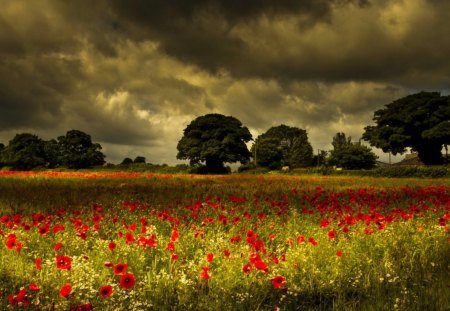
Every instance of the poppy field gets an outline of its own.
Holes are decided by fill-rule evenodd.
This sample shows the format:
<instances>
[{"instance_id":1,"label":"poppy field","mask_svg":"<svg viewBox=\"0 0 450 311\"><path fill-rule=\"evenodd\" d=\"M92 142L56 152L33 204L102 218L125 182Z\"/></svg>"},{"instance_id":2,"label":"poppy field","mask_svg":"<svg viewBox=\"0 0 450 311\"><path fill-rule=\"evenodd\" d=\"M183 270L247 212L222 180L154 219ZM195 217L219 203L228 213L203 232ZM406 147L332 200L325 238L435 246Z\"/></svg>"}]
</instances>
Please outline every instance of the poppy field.
<instances>
[{"instance_id":1,"label":"poppy field","mask_svg":"<svg viewBox=\"0 0 450 311\"><path fill-rule=\"evenodd\" d=\"M0 172L0 309L61 310L393 310L450 310L450 181L446 179L393 179L356 177L282 176L252 176L246 175L210 176L113 173Z\"/></svg>"}]
</instances>

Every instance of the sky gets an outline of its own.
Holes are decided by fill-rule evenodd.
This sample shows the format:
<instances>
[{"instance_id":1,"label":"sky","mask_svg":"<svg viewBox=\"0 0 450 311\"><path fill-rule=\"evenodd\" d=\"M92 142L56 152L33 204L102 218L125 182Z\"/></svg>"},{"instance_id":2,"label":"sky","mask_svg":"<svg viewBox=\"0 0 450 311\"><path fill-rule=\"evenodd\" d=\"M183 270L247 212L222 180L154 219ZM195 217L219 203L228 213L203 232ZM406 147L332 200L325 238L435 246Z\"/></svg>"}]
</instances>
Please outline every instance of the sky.
<instances>
[{"instance_id":1,"label":"sky","mask_svg":"<svg viewBox=\"0 0 450 311\"><path fill-rule=\"evenodd\" d=\"M51 0L0 0L0 142L6 144L18 133L33 133L44 139L57 138L73 128L91 135L93 141L101 144L108 163L119 163L126 157L144 156L152 164L178 164L176 147L185 127L198 116L214 112L233 116L248 127L254 138L275 126L282 124L305 129L314 150L330 150L332 138L337 132L343 132L357 142L367 125L373 125L373 113L394 100L419 91L437 91L444 95L450 93L450 0L133 0L81 0L73 1ZM389 157L378 150L374 150L384 162ZM403 157L392 157L395 162Z\"/></svg>"}]
</instances>

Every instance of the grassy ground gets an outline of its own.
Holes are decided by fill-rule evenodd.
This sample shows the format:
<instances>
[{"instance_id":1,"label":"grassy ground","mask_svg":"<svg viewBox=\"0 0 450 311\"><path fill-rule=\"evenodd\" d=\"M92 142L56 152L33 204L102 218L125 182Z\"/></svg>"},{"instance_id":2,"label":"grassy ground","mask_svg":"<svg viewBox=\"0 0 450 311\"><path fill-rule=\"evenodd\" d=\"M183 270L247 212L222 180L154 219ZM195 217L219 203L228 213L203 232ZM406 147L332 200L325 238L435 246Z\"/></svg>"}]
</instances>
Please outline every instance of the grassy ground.
<instances>
[{"instance_id":1,"label":"grassy ground","mask_svg":"<svg viewBox=\"0 0 450 311\"><path fill-rule=\"evenodd\" d=\"M0 179L0 233L3 241L0 247L0 308L5 309L12 306L43 310L64 310L82 306L86 311L90 305L99 310L129 309L222 310L449 310L450 284L450 248L448 226L450 215L450 181L446 179L391 179L360 177L262 176L235 175L227 176L150 175L106 173L56 173L51 176L40 173L3 175ZM115 271L116 264L127 264L128 279ZM71 284L70 294L60 293L65 284ZM37 270L36 259L41 260L41 267ZM112 294L107 290L103 286L111 286Z\"/></svg>"}]
</instances>

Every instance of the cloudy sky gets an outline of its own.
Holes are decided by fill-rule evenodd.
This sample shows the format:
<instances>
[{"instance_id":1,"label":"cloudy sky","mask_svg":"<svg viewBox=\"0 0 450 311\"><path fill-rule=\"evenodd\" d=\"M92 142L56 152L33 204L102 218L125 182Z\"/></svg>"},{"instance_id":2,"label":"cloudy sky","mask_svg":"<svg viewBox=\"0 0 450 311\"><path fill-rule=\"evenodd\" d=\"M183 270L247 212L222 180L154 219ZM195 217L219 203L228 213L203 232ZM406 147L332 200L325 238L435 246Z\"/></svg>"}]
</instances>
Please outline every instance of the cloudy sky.
<instances>
[{"instance_id":1,"label":"cloudy sky","mask_svg":"<svg viewBox=\"0 0 450 311\"><path fill-rule=\"evenodd\" d=\"M445 0L120 0L0 0L0 142L6 144L17 133L34 133L44 139L56 138L71 129L83 130L102 145L108 162L118 163L125 157L145 156L150 163L181 163L176 160L176 145L188 123L197 117L212 112L237 117L255 137L273 126L284 124L306 129L314 149L331 149L331 139L336 132L344 132L356 140L361 137L364 126L372 124L373 112L396 99L421 90L438 91L448 95L450 91L450 1ZM388 159L378 151L381 159Z\"/></svg>"}]
</instances>

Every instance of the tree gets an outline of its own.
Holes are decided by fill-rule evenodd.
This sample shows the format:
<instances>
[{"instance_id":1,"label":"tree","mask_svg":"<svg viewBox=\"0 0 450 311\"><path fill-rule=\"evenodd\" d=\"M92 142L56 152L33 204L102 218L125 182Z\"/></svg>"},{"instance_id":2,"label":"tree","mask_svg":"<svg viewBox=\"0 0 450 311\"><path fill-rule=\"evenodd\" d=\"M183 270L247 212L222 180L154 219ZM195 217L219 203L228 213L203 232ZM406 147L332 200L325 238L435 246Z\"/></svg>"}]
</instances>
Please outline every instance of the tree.
<instances>
[{"instance_id":1,"label":"tree","mask_svg":"<svg viewBox=\"0 0 450 311\"><path fill-rule=\"evenodd\" d=\"M122 165L129 165L133 163L133 160L131 158L127 157L119 164Z\"/></svg>"},{"instance_id":2,"label":"tree","mask_svg":"<svg viewBox=\"0 0 450 311\"><path fill-rule=\"evenodd\" d=\"M146 162L146 158L142 156L138 156L134 159L133 163L137 164L140 163L145 164Z\"/></svg>"},{"instance_id":3,"label":"tree","mask_svg":"<svg viewBox=\"0 0 450 311\"><path fill-rule=\"evenodd\" d=\"M370 148L359 143L350 143L336 149L331 150L329 156L327 160L328 164L350 170L353 169L370 169L375 167L377 157Z\"/></svg>"},{"instance_id":4,"label":"tree","mask_svg":"<svg viewBox=\"0 0 450 311\"><path fill-rule=\"evenodd\" d=\"M278 169L282 166L303 167L311 165L313 157L313 150L311 145L308 141L307 132L304 130L299 128L282 125L270 128L265 134L259 135L252 147L252 154L256 156L256 161L257 165L274 169Z\"/></svg>"},{"instance_id":5,"label":"tree","mask_svg":"<svg viewBox=\"0 0 450 311\"><path fill-rule=\"evenodd\" d=\"M226 172L224 162L234 163L235 162L247 163L251 155L247 148L246 143L253 138L246 126L245 128L239 120L231 116L226 116L219 114L209 114L199 117L192 121L184 130L184 135L178 143L177 148L178 152L177 159L189 159L191 165L198 164L205 161L207 173L222 173Z\"/></svg>"},{"instance_id":6,"label":"tree","mask_svg":"<svg viewBox=\"0 0 450 311\"><path fill-rule=\"evenodd\" d=\"M59 157L60 163L64 166L75 169L86 168L98 165L103 165L105 162L105 155L100 151L102 148L100 144L91 142L91 136L79 130L72 130L67 132L65 136L58 137Z\"/></svg>"},{"instance_id":7,"label":"tree","mask_svg":"<svg viewBox=\"0 0 450 311\"><path fill-rule=\"evenodd\" d=\"M351 144L351 137L346 138L346 137L345 133L338 132L333 138L332 144L334 149L338 149L344 147L345 147Z\"/></svg>"},{"instance_id":8,"label":"tree","mask_svg":"<svg viewBox=\"0 0 450 311\"><path fill-rule=\"evenodd\" d=\"M373 126L367 126L363 135L363 139L370 142L371 145L381 149L385 152L392 152L394 155L398 153L403 154L408 147L417 152L420 159L425 165L438 165L443 163L442 150L443 145L450 144L450 96L442 96L436 92L422 92L411 95L399 99L385 106L385 108L375 111L373 119L377 125Z\"/></svg>"},{"instance_id":9,"label":"tree","mask_svg":"<svg viewBox=\"0 0 450 311\"><path fill-rule=\"evenodd\" d=\"M15 136L4 149L2 153L3 157L3 161L6 165L10 166L15 170L30 170L37 167L43 167L47 166L47 160L44 145L44 141L36 135L28 133L22 133L20 134L16 134Z\"/></svg>"}]
</instances>

